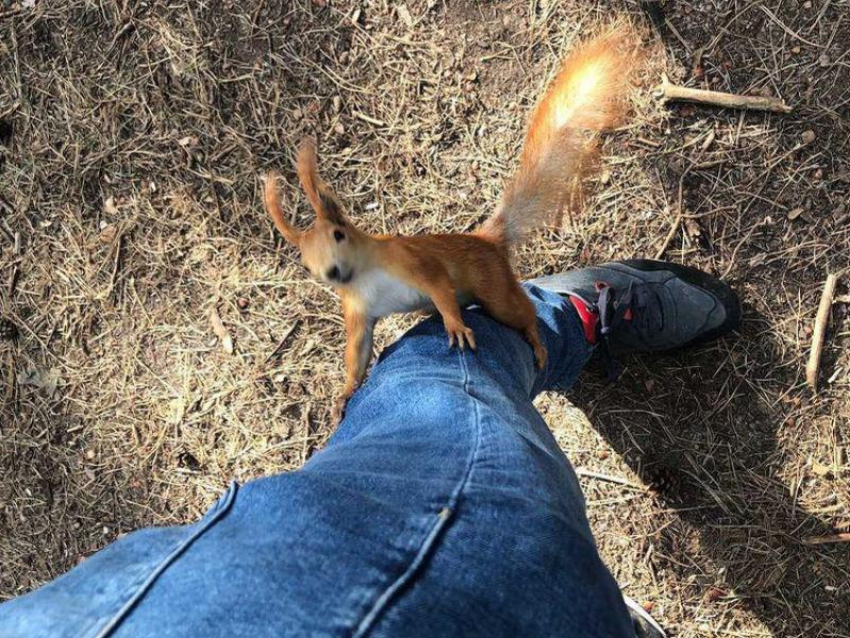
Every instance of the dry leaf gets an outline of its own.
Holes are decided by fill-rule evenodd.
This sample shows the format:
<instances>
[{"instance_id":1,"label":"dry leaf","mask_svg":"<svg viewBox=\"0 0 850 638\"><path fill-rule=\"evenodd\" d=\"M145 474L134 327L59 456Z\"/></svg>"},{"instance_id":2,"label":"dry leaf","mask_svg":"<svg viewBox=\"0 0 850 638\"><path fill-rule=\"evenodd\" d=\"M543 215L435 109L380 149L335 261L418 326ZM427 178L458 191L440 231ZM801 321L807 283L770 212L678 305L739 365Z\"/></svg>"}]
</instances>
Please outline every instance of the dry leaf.
<instances>
[{"instance_id":1,"label":"dry leaf","mask_svg":"<svg viewBox=\"0 0 850 638\"><path fill-rule=\"evenodd\" d=\"M399 16L409 29L414 26L414 22L412 17L409 11L405 5L399 5L396 9Z\"/></svg>"},{"instance_id":2,"label":"dry leaf","mask_svg":"<svg viewBox=\"0 0 850 638\"><path fill-rule=\"evenodd\" d=\"M110 215L115 215L119 212L113 196L109 196L104 203L104 212Z\"/></svg>"},{"instance_id":3,"label":"dry leaf","mask_svg":"<svg viewBox=\"0 0 850 638\"><path fill-rule=\"evenodd\" d=\"M690 238L694 240L699 239L702 235L702 230L697 220L689 218L684 219L684 225L687 233Z\"/></svg>"},{"instance_id":4,"label":"dry leaf","mask_svg":"<svg viewBox=\"0 0 850 638\"><path fill-rule=\"evenodd\" d=\"M117 235L118 231L118 227L113 224L106 224L102 229L99 235L99 242L106 244L111 244L115 239Z\"/></svg>"},{"instance_id":5,"label":"dry leaf","mask_svg":"<svg viewBox=\"0 0 850 638\"><path fill-rule=\"evenodd\" d=\"M47 397L52 397L55 392L60 381L59 371L55 368L51 368L45 371L34 368L30 368L24 372L24 374L18 378L19 385L28 385L36 387L44 392Z\"/></svg>"},{"instance_id":6,"label":"dry leaf","mask_svg":"<svg viewBox=\"0 0 850 638\"><path fill-rule=\"evenodd\" d=\"M219 314L215 306L213 306L210 311L210 323L213 331L218 338L224 349L227 354L233 354L234 350L233 339L223 324Z\"/></svg>"},{"instance_id":7,"label":"dry leaf","mask_svg":"<svg viewBox=\"0 0 850 638\"><path fill-rule=\"evenodd\" d=\"M761 265L765 262L767 258L767 254L762 252L749 259L748 263L751 268L756 267Z\"/></svg>"},{"instance_id":8,"label":"dry leaf","mask_svg":"<svg viewBox=\"0 0 850 638\"><path fill-rule=\"evenodd\" d=\"M812 460L811 466L813 473L819 476L825 476L831 473L832 469L831 467L823 464L818 461Z\"/></svg>"}]
</instances>

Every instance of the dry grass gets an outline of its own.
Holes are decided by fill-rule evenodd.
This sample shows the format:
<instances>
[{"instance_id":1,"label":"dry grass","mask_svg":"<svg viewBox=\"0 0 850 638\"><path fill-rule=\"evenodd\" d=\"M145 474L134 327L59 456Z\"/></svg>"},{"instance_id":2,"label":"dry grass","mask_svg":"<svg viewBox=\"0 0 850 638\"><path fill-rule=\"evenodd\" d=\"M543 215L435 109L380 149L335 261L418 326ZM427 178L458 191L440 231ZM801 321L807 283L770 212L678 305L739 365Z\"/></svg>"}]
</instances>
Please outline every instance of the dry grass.
<instances>
[{"instance_id":1,"label":"dry grass","mask_svg":"<svg viewBox=\"0 0 850 638\"><path fill-rule=\"evenodd\" d=\"M271 167L285 171L291 201L306 221L307 208L295 193L291 152L303 134L319 134L325 173L369 230L408 233L471 228L491 211L518 153L525 116L564 48L594 22L620 11L642 18L631 2L513 0L469 2L367 0L146 3L70 0L62 3L14 1L0 8L0 316L16 325L17 338L1 340L0 435L0 597L26 592L117 536L142 525L184 522L201 514L229 481L297 468L328 437L330 398L342 381L342 325L333 296L305 277L291 250L281 246L259 205L258 174ZM653 73L663 66L678 81L743 93L770 90L798 108L788 117L642 104L634 124L611 139L605 150L605 177L581 220L524 248L517 261L524 276L612 258L655 255L680 211L685 216L665 256L721 274L741 291L747 306L742 337L678 356L633 359L621 383L608 388L589 372L572 398L588 412L591 428L561 396L544 396L538 403L576 466L653 487L649 491L584 477L591 518L605 559L629 594L649 605L677 636L850 636L850 544L810 547L799 541L850 524L850 390L846 286L840 289L825 352L823 391L812 398L802 379L811 326L824 275L850 265L848 130L850 24L842 1L723 3L669 6ZM227 355L209 327L213 307L235 339L235 353ZM378 345L391 341L410 319L386 321ZM793 222L785 214L797 207L807 211Z\"/></svg>"}]
</instances>

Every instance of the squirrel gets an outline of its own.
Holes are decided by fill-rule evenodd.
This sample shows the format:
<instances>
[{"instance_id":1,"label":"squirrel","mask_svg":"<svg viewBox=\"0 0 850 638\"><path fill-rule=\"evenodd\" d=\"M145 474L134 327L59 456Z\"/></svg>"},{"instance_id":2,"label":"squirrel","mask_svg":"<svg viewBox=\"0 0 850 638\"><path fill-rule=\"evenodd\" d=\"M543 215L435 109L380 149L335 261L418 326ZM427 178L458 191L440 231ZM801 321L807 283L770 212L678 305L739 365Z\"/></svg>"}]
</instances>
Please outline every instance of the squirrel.
<instances>
[{"instance_id":1,"label":"squirrel","mask_svg":"<svg viewBox=\"0 0 850 638\"><path fill-rule=\"evenodd\" d=\"M477 302L490 317L521 332L531 346L538 368L546 364L547 352L539 337L535 309L510 265L510 248L522 241L531 230L559 222L568 200L575 192L594 149L593 140L602 132L616 127L625 113L628 92L639 55L635 34L628 25L617 24L580 44L565 58L558 73L532 114L517 172L507 186L495 213L473 232L414 236L371 235L352 224L335 192L318 176L316 150L313 141L305 140L298 151L296 164L299 181L317 217L310 229L301 231L288 222L282 210L274 172L265 176L264 206L285 240L299 248L304 265L316 279L334 286L341 299L347 338L345 354L346 384L333 409L333 419L341 419L347 401L363 381L372 355L375 321L393 313L435 310L441 315L451 346L476 348L475 336L462 317L461 308Z\"/></svg>"}]
</instances>

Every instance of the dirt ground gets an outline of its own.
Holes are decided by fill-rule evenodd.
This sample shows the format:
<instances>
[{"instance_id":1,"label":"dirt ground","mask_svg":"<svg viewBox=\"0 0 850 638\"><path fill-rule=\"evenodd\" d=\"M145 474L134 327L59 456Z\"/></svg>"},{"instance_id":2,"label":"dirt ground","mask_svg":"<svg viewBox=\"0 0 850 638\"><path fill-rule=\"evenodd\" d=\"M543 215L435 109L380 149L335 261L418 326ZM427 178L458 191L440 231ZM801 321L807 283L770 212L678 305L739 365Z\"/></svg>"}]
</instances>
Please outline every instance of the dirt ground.
<instances>
[{"instance_id":1,"label":"dirt ground","mask_svg":"<svg viewBox=\"0 0 850 638\"><path fill-rule=\"evenodd\" d=\"M297 468L331 435L329 409L343 379L341 318L333 295L307 277L292 250L282 245L261 209L258 176L271 167L283 171L289 204L309 219L292 170L293 150L304 135L319 136L321 168L367 230L406 233L467 230L491 212L515 164L528 111L568 45L599 21L624 13L646 25L654 52L650 75L695 87L781 96L795 111L782 115L654 104L646 86L631 124L608 139L594 194L580 220L534 239L517 257L518 270L526 277L615 258L656 256L673 228L664 257L715 272L738 288L746 304L740 336L674 356L631 358L622 380L610 387L591 369L570 396L545 395L538 405L581 474L592 524L605 560L626 592L648 607L675 636L850 636L850 543L810 545L804 539L850 531L850 328L847 281L850 274L850 9L844 0L686 2L642 5L618 0L506 0L495 2L329 0L168 2L3 0L0 14L0 600L29 591L114 539L140 526L181 523L197 518L229 482ZM830 271L844 275L827 336L818 395L806 389L804 368L822 284ZM236 343L229 354L209 326L213 308ZM390 343L411 320L401 317L383 323L377 344Z\"/></svg>"}]
</instances>

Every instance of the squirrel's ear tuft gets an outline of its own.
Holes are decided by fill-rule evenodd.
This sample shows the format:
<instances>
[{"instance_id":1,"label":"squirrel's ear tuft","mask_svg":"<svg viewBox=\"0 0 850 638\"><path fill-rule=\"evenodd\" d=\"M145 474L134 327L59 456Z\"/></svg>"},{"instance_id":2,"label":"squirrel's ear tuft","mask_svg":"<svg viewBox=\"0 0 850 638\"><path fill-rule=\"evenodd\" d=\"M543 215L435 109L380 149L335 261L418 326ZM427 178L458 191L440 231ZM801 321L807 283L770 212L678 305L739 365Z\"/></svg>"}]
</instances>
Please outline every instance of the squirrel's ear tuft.
<instances>
[{"instance_id":1,"label":"squirrel's ear tuft","mask_svg":"<svg viewBox=\"0 0 850 638\"><path fill-rule=\"evenodd\" d=\"M286 219L280 204L280 195L276 185L277 177L276 173L268 173L264 179L264 198L266 209L274 221L275 225L287 241L293 244L298 245L301 239L301 232L291 225Z\"/></svg>"},{"instance_id":2,"label":"squirrel's ear tuft","mask_svg":"<svg viewBox=\"0 0 850 638\"><path fill-rule=\"evenodd\" d=\"M330 187L317 174L317 157L315 143L307 137L302 143L297 156L297 171L300 182L318 218L327 220L336 223L344 223L344 212L340 202Z\"/></svg>"}]
</instances>

